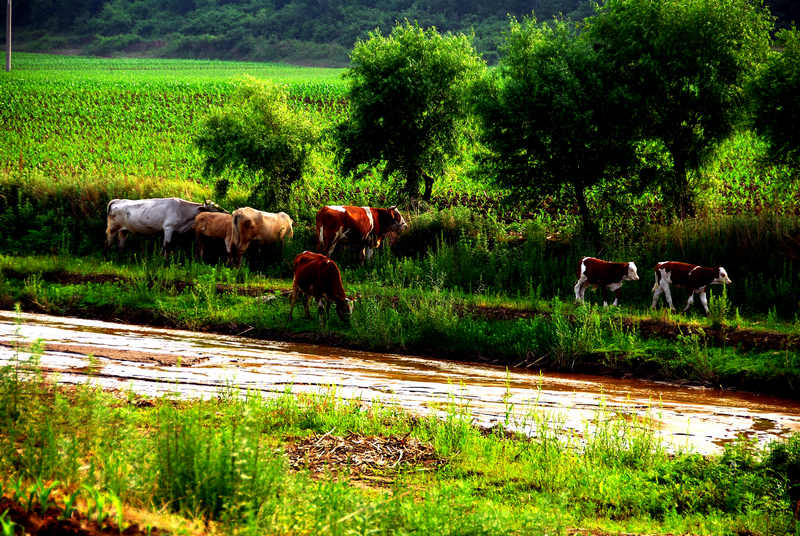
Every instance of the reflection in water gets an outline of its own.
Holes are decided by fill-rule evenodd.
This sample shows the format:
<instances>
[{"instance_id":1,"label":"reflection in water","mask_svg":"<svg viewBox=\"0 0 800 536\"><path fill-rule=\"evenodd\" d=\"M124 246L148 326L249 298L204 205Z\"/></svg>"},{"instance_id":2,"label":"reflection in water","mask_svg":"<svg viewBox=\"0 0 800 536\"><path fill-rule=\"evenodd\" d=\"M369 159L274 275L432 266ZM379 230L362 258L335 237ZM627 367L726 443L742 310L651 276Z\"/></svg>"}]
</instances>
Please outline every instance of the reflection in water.
<instances>
[{"instance_id":1,"label":"reflection in water","mask_svg":"<svg viewBox=\"0 0 800 536\"><path fill-rule=\"evenodd\" d=\"M341 397L390 402L419 413L442 412L452 400L467 407L477 423L486 426L508 422L520 430L531 433L536 423L544 421L581 433L592 419L620 414L627 418L648 419L672 445L708 452L742 434L763 442L800 430L800 402L764 396L663 383L572 374L537 374L531 371L397 355L370 353L315 345L275 342L184 331L159 329L79 319L0 312L0 365L12 357L15 351L10 342L41 340L46 346L40 362L45 371L57 371L60 383L94 382L106 388L122 388L149 395L210 396L228 385L265 393L291 391L317 392L333 385ZM97 356L90 371L87 351L96 347Z\"/></svg>"}]
</instances>

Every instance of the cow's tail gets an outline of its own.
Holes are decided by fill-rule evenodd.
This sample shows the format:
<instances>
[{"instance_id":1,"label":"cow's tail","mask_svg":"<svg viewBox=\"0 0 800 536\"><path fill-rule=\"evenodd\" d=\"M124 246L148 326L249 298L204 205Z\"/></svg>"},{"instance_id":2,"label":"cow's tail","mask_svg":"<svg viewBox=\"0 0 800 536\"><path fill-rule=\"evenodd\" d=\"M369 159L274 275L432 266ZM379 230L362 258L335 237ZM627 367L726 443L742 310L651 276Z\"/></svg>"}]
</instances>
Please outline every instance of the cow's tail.
<instances>
[{"instance_id":1,"label":"cow's tail","mask_svg":"<svg viewBox=\"0 0 800 536\"><path fill-rule=\"evenodd\" d=\"M232 231L231 238L233 246L238 246L240 238L239 229L239 222L241 217L241 213L235 212L232 218Z\"/></svg>"},{"instance_id":2,"label":"cow's tail","mask_svg":"<svg viewBox=\"0 0 800 536\"><path fill-rule=\"evenodd\" d=\"M110 213L112 205L115 202L119 200L117 199L113 199L109 201L107 205L107 218Z\"/></svg>"},{"instance_id":3,"label":"cow's tail","mask_svg":"<svg viewBox=\"0 0 800 536\"><path fill-rule=\"evenodd\" d=\"M660 286L660 273L657 265L654 270L655 282L651 292L656 292L656 291Z\"/></svg>"}]
</instances>

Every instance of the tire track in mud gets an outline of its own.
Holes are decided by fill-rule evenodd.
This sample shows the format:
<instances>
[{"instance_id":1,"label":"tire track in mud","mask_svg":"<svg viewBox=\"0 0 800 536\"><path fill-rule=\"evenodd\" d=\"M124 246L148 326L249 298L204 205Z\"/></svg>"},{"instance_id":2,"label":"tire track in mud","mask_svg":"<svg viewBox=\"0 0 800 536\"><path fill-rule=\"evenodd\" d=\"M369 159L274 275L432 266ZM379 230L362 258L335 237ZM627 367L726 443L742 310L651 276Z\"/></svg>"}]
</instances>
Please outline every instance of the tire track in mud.
<instances>
[{"instance_id":1,"label":"tire track in mud","mask_svg":"<svg viewBox=\"0 0 800 536\"><path fill-rule=\"evenodd\" d=\"M54 343L50 342L39 345L39 349L44 352L61 352L106 359L142 363L153 363L165 366L193 366L208 359L204 356L180 356L127 349L118 349L85 345ZM0 346L14 349L20 346L27 351L31 345L21 345L14 341L0 339Z\"/></svg>"}]
</instances>

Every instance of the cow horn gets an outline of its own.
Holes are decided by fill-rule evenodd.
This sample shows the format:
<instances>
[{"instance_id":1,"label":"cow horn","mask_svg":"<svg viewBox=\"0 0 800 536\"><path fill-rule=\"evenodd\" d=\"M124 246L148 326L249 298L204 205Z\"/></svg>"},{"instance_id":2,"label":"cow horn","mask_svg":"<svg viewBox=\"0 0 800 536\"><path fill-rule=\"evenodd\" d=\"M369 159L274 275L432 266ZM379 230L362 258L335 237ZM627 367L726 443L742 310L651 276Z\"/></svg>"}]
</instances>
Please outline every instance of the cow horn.
<instances>
[{"instance_id":1,"label":"cow horn","mask_svg":"<svg viewBox=\"0 0 800 536\"><path fill-rule=\"evenodd\" d=\"M396 205L395 206L391 206L389 210L394 211L398 210Z\"/></svg>"}]
</instances>

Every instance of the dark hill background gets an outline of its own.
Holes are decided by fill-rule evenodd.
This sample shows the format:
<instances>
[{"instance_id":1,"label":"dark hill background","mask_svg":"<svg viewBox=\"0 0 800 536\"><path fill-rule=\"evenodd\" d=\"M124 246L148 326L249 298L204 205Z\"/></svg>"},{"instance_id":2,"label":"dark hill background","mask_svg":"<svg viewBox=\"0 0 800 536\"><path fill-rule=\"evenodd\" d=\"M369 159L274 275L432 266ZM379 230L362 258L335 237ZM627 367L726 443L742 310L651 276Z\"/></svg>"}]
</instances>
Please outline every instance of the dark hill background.
<instances>
[{"instance_id":1,"label":"dark hill background","mask_svg":"<svg viewBox=\"0 0 800 536\"><path fill-rule=\"evenodd\" d=\"M56 50L87 54L284 61L295 63L340 66L345 65L354 42L377 27L386 35L398 20L407 19L445 31L474 32L476 48L492 63L497 59L497 48L508 25L508 13L520 17L534 12L538 20L546 20L560 13L577 20L593 13L589 0L501 0L494 2L483 0L69 0L18 0L14 2L15 46L20 50L52 51ZM777 17L779 26L787 26L800 20L800 3L796 0L773 0L768 3Z\"/></svg>"}]
</instances>

